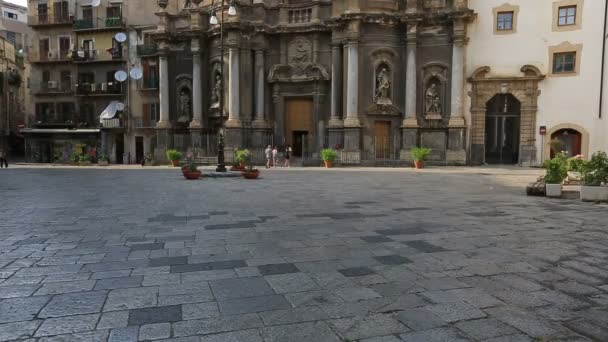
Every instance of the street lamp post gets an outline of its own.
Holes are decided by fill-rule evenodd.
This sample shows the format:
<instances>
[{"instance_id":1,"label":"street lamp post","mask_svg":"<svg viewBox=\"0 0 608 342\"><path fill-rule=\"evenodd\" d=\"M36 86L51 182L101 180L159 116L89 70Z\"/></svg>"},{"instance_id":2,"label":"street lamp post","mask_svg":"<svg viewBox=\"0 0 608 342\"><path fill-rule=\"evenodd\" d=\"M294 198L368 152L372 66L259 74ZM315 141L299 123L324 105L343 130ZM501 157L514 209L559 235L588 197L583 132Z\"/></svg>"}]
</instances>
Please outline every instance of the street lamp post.
<instances>
[{"instance_id":1,"label":"street lamp post","mask_svg":"<svg viewBox=\"0 0 608 342\"><path fill-rule=\"evenodd\" d=\"M225 141L224 132L225 128L224 115L224 97L225 93L224 89L224 39L223 35L224 27L224 16L223 12L225 4L225 0L221 0L220 9L222 12L221 18L219 23L220 27L220 73L222 80L222 85L220 91L219 107L220 115L220 126L218 134L218 144L217 148L218 158L218 164L215 172L226 172L227 170L225 165L224 150L224 139ZM218 19L216 14L216 10L214 6L214 2L212 1L212 7L210 21L210 25L218 25ZM231 0L229 9L228 10L228 15L232 16L236 15L236 8L234 4L234 0Z\"/></svg>"}]
</instances>

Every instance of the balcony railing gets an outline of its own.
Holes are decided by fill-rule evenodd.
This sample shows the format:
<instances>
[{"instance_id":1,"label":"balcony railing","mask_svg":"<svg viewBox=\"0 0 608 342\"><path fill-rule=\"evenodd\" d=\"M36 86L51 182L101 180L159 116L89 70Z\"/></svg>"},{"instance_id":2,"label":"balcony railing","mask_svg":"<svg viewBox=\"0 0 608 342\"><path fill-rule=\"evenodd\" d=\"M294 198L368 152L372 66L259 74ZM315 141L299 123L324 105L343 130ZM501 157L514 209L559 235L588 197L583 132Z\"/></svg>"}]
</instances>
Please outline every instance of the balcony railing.
<instances>
[{"instance_id":1,"label":"balcony railing","mask_svg":"<svg viewBox=\"0 0 608 342\"><path fill-rule=\"evenodd\" d=\"M123 56L124 56L122 48L110 48L106 50L78 50L74 51L72 55L72 59L76 62L83 62L106 61L123 61Z\"/></svg>"},{"instance_id":2,"label":"balcony railing","mask_svg":"<svg viewBox=\"0 0 608 342\"><path fill-rule=\"evenodd\" d=\"M50 50L48 51L44 51L34 52L29 54L29 61L33 63L58 62L65 62L71 60L70 51L68 50Z\"/></svg>"},{"instance_id":3,"label":"balcony railing","mask_svg":"<svg viewBox=\"0 0 608 342\"><path fill-rule=\"evenodd\" d=\"M77 126L75 122L75 113L66 113L64 114L37 114L35 117L35 121L33 124L34 127L39 128L73 128Z\"/></svg>"},{"instance_id":4,"label":"balcony railing","mask_svg":"<svg viewBox=\"0 0 608 342\"><path fill-rule=\"evenodd\" d=\"M114 118L112 119L103 119L101 123L101 127L104 128L122 128L123 126L121 120L118 118Z\"/></svg>"},{"instance_id":5,"label":"balcony railing","mask_svg":"<svg viewBox=\"0 0 608 342\"><path fill-rule=\"evenodd\" d=\"M69 94L73 93L73 89L72 84L66 83L62 83L58 81L50 81L46 82L42 82L38 85L32 87L33 93L37 95L54 94L60 95L61 94Z\"/></svg>"},{"instance_id":6,"label":"balcony railing","mask_svg":"<svg viewBox=\"0 0 608 342\"><path fill-rule=\"evenodd\" d=\"M72 24L74 20L73 14L64 13L59 14L54 14L36 15L28 16L28 26L42 26L61 25L65 25Z\"/></svg>"},{"instance_id":7,"label":"balcony railing","mask_svg":"<svg viewBox=\"0 0 608 342\"><path fill-rule=\"evenodd\" d=\"M139 90L155 90L159 89L159 81L158 77L156 78L145 78L145 77L138 81L137 86Z\"/></svg>"},{"instance_id":8,"label":"balcony railing","mask_svg":"<svg viewBox=\"0 0 608 342\"><path fill-rule=\"evenodd\" d=\"M157 120L152 120L148 118L133 118L131 121L133 125L132 128L155 128L157 123Z\"/></svg>"},{"instance_id":9,"label":"balcony railing","mask_svg":"<svg viewBox=\"0 0 608 342\"><path fill-rule=\"evenodd\" d=\"M123 17L100 17L96 18L79 19L75 20L73 26L74 30L88 30L101 29L124 28L125 24Z\"/></svg>"},{"instance_id":10,"label":"balcony railing","mask_svg":"<svg viewBox=\"0 0 608 342\"><path fill-rule=\"evenodd\" d=\"M75 85L76 94L82 96L93 96L97 95L101 96L106 95L122 95L124 94L122 85L118 82L104 82L102 83L83 83Z\"/></svg>"},{"instance_id":11,"label":"balcony railing","mask_svg":"<svg viewBox=\"0 0 608 342\"><path fill-rule=\"evenodd\" d=\"M138 45L137 46L137 52L138 56L142 57L143 56L153 56L157 54L158 52L158 48L157 44L140 44Z\"/></svg>"}]
</instances>

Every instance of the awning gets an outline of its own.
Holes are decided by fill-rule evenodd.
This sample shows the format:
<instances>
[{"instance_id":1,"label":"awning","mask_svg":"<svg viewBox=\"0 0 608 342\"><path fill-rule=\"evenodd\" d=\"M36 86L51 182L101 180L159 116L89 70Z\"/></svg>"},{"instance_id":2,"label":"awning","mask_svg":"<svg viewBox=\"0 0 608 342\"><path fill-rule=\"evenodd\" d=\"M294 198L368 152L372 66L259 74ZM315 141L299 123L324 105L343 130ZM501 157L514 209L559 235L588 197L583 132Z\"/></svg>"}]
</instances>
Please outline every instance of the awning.
<instances>
[{"instance_id":1,"label":"awning","mask_svg":"<svg viewBox=\"0 0 608 342\"><path fill-rule=\"evenodd\" d=\"M113 119L118 111L117 107L119 102L117 101L111 101L109 105L103 111L100 116L100 123L103 123L103 120L106 120Z\"/></svg>"}]
</instances>

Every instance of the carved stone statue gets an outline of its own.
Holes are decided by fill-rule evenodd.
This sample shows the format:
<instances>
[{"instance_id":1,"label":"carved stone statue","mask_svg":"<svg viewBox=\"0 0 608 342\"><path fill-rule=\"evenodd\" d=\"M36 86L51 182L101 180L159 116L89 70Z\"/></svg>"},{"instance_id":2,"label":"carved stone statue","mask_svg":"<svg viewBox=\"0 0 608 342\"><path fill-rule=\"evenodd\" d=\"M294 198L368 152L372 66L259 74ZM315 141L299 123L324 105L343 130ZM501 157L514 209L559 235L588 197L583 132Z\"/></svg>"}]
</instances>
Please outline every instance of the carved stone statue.
<instances>
[{"instance_id":1,"label":"carved stone statue","mask_svg":"<svg viewBox=\"0 0 608 342\"><path fill-rule=\"evenodd\" d=\"M389 94L391 83L390 83L388 71L386 67L383 67L377 76L376 82L376 86L375 99L376 103L380 102L381 100L385 100L389 99Z\"/></svg>"},{"instance_id":2,"label":"carved stone statue","mask_svg":"<svg viewBox=\"0 0 608 342\"><path fill-rule=\"evenodd\" d=\"M441 113L441 101L439 92L437 89L437 83L432 83L427 89L425 95L425 107L426 113Z\"/></svg>"},{"instance_id":3,"label":"carved stone statue","mask_svg":"<svg viewBox=\"0 0 608 342\"><path fill-rule=\"evenodd\" d=\"M192 1L190 0L184 0L184 3L183 8L186 9L191 7L192 5Z\"/></svg>"},{"instance_id":4,"label":"carved stone statue","mask_svg":"<svg viewBox=\"0 0 608 342\"><path fill-rule=\"evenodd\" d=\"M288 53L289 59L289 63L293 65L303 65L308 63L311 61L312 53L312 46L309 40L303 37L297 37L289 44Z\"/></svg>"},{"instance_id":5,"label":"carved stone statue","mask_svg":"<svg viewBox=\"0 0 608 342\"><path fill-rule=\"evenodd\" d=\"M211 96L211 100L212 108L215 108L219 107L219 103L221 96L222 86L222 82L221 75L218 73L215 78L215 84L213 88Z\"/></svg>"},{"instance_id":6,"label":"carved stone statue","mask_svg":"<svg viewBox=\"0 0 608 342\"><path fill-rule=\"evenodd\" d=\"M179 102L180 117L179 119L180 121L187 118L188 119L190 118L191 112L190 99L191 101L190 95L189 95L187 90L183 89L180 93Z\"/></svg>"}]
</instances>

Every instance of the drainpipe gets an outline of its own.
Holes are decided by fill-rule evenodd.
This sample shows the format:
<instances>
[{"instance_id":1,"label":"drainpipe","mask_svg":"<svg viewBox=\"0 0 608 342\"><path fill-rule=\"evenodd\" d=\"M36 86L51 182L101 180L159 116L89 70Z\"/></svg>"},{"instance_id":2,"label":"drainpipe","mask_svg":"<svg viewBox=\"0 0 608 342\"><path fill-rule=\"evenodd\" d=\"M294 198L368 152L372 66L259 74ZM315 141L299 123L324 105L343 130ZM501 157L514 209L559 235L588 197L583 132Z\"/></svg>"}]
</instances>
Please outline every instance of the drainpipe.
<instances>
[{"instance_id":1,"label":"drainpipe","mask_svg":"<svg viewBox=\"0 0 608 342\"><path fill-rule=\"evenodd\" d=\"M600 96L599 103L599 117L601 120L604 105L603 100L604 91L605 75L605 66L606 48L608 17L608 1L606 1L604 15L604 23L602 41L602 45L601 70Z\"/></svg>"}]
</instances>

